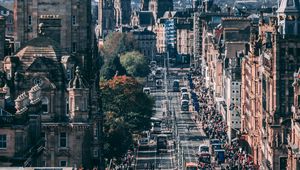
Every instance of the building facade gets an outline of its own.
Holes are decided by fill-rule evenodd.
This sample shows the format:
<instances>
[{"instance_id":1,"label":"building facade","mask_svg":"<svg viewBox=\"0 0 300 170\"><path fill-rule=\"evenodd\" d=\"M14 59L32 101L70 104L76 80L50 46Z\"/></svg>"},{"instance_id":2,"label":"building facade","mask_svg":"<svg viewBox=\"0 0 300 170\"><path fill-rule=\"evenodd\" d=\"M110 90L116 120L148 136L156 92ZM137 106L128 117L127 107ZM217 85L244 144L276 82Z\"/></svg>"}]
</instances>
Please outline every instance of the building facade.
<instances>
[{"instance_id":1,"label":"building facade","mask_svg":"<svg viewBox=\"0 0 300 170\"><path fill-rule=\"evenodd\" d=\"M4 120L11 119L21 119L21 130L13 128L18 125L18 121L12 121L5 124L1 123L0 132L0 138L2 138L2 148L0 154L5 161L2 163L6 166L18 166L61 167L71 166L91 168L101 165L101 154L100 145L101 141L100 134L101 128L100 122L101 118L98 112L99 108L97 86L98 88L98 77L92 77L87 81L86 76L80 70L79 66L81 63L77 61L75 57L64 53L58 42L48 37L43 24L39 24L39 36L29 41L13 56L8 56L3 60L2 81L3 87L1 92L2 102L8 105L1 105L1 109L5 111L5 114L1 114L0 118ZM96 73L98 68L90 67L92 72Z\"/></svg>"},{"instance_id":2,"label":"building facade","mask_svg":"<svg viewBox=\"0 0 300 170\"><path fill-rule=\"evenodd\" d=\"M148 5L149 9L148 10L154 13L153 14L153 15L156 21L164 15L166 11L172 11L173 9L173 0L150 0ZM145 3L147 2L146 0Z\"/></svg>"},{"instance_id":3,"label":"building facade","mask_svg":"<svg viewBox=\"0 0 300 170\"><path fill-rule=\"evenodd\" d=\"M118 28L122 28L122 25L129 24L130 24L131 20L131 0L99 0L98 5L98 38L102 39L111 32Z\"/></svg>"},{"instance_id":4,"label":"building facade","mask_svg":"<svg viewBox=\"0 0 300 170\"><path fill-rule=\"evenodd\" d=\"M64 51L70 54L72 53L76 56L76 60L81 63L83 69L85 69L87 63L86 59L91 55L83 56L90 51L91 47L92 34L91 23L91 1L87 0L78 1L74 0L68 1L54 0L50 2L43 0L24 0L15 0L14 6L15 40L15 46L17 49L25 44L31 40L37 37L38 33L38 28L39 24L44 23L47 34L61 46ZM53 35L49 35L50 32Z\"/></svg>"},{"instance_id":5,"label":"building facade","mask_svg":"<svg viewBox=\"0 0 300 170\"><path fill-rule=\"evenodd\" d=\"M154 59L156 56L156 34L153 32L146 29L141 29L143 30L133 30L132 32L134 37L138 44L138 46L139 52L143 54L149 61Z\"/></svg>"},{"instance_id":6,"label":"building facade","mask_svg":"<svg viewBox=\"0 0 300 170\"><path fill-rule=\"evenodd\" d=\"M0 5L0 15L4 17L5 17L6 21L6 36L13 36L14 32L14 18L13 11L10 10Z\"/></svg>"},{"instance_id":7,"label":"building facade","mask_svg":"<svg viewBox=\"0 0 300 170\"><path fill-rule=\"evenodd\" d=\"M300 149L299 151L300 145L300 121L299 123L300 114L299 110L300 106L300 97L299 99L300 93L300 71L299 71L294 74L294 81L293 85L294 89L294 104L292 107L293 116L291 122L291 130L292 130L289 137L288 158L288 169L297 170L299 170L300 168Z\"/></svg>"},{"instance_id":8,"label":"building facade","mask_svg":"<svg viewBox=\"0 0 300 170\"><path fill-rule=\"evenodd\" d=\"M277 17L271 17L269 23L266 23L263 16L260 16L259 31L252 34L250 45L250 57L244 62L243 71L243 75L252 77L250 82L246 77L243 78L242 97L242 124L243 138L250 147L249 150L254 157L254 163L255 163L267 169L281 169L287 167L288 153L288 137L290 133L292 112L291 108L294 103L293 78L293 74L299 67L299 37L299 27L296 27L298 20L289 20L299 15L299 2L282 0L277 13Z\"/></svg>"}]
</instances>

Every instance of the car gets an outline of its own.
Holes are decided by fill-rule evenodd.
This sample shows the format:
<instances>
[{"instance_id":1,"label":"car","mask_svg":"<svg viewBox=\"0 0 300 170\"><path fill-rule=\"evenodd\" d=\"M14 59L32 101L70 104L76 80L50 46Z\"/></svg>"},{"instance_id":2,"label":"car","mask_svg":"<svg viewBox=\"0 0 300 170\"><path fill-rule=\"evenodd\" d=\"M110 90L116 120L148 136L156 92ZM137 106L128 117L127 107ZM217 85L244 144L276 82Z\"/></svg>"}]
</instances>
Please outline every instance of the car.
<instances>
[{"instance_id":1,"label":"car","mask_svg":"<svg viewBox=\"0 0 300 170\"><path fill-rule=\"evenodd\" d=\"M189 94L185 92L186 93L182 93L181 98L181 100L189 100Z\"/></svg>"},{"instance_id":2,"label":"car","mask_svg":"<svg viewBox=\"0 0 300 170\"><path fill-rule=\"evenodd\" d=\"M185 87L181 87L180 90L181 93L187 93L188 91L189 90Z\"/></svg>"},{"instance_id":3,"label":"car","mask_svg":"<svg viewBox=\"0 0 300 170\"><path fill-rule=\"evenodd\" d=\"M189 101L187 100L182 100L181 103L181 111L189 111Z\"/></svg>"},{"instance_id":4,"label":"car","mask_svg":"<svg viewBox=\"0 0 300 170\"><path fill-rule=\"evenodd\" d=\"M150 64L150 68L156 67L157 66L157 62L155 61L151 61Z\"/></svg>"},{"instance_id":5,"label":"car","mask_svg":"<svg viewBox=\"0 0 300 170\"><path fill-rule=\"evenodd\" d=\"M205 153L209 153L209 146L204 144L200 145L198 150L198 154Z\"/></svg>"},{"instance_id":6,"label":"car","mask_svg":"<svg viewBox=\"0 0 300 170\"><path fill-rule=\"evenodd\" d=\"M159 79L163 78L163 69L161 68L157 68L155 72L155 77Z\"/></svg>"},{"instance_id":7,"label":"car","mask_svg":"<svg viewBox=\"0 0 300 170\"><path fill-rule=\"evenodd\" d=\"M161 131L161 124L162 120L158 118L154 117L152 117L151 120L151 133L152 133L156 134L154 133L160 133Z\"/></svg>"},{"instance_id":8,"label":"car","mask_svg":"<svg viewBox=\"0 0 300 170\"><path fill-rule=\"evenodd\" d=\"M179 86L179 80L174 80L173 83L173 91L175 92L179 92L180 91Z\"/></svg>"},{"instance_id":9,"label":"car","mask_svg":"<svg viewBox=\"0 0 300 170\"><path fill-rule=\"evenodd\" d=\"M152 90L148 87L144 87L143 90L143 92L149 95L150 95L151 91Z\"/></svg>"},{"instance_id":10,"label":"car","mask_svg":"<svg viewBox=\"0 0 300 170\"><path fill-rule=\"evenodd\" d=\"M149 144L150 140L150 132L148 131L143 131L140 135L140 139L138 141L139 146L145 146Z\"/></svg>"},{"instance_id":11,"label":"car","mask_svg":"<svg viewBox=\"0 0 300 170\"><path fill-rule=\"evenodd\" d=\"M162 79L157 79L156 82L156 86L157 88L161 88L163 84L163 83Z\"/></svg>"}]
</instances>

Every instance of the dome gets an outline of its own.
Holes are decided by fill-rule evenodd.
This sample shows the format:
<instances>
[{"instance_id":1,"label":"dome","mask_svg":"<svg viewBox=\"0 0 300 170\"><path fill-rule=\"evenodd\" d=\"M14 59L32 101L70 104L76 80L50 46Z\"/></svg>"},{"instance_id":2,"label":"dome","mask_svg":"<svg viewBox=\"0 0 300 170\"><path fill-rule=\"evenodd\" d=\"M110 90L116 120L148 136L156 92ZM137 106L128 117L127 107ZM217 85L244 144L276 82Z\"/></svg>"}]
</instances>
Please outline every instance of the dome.
<instances>
[{"instance_id":1,"label":"dome","mask_svg":"<svg viewBox=\"0 0 300 170\"><path fill-rule=\"evenodd\" d=\"M69 88L75 88L73 89L84 88L88 88L88 84L86 80L83 77L80 72L80 70L78 66L77 65L74 78L69 82Z\"/></svg>"},{"instance_id":2,"label":"dome","mask_svg":"<svg viewBox=\"0 0 300 170\"><path fill-rule=\"evenodd\" d=\"M52 39L46 36L41 36L36 38L35 38L25 44L25 46L18 51L16 55L17 56L21 59L20 60L26 63L32 63L34 60L35 59L39 57L43 57L51 59L55 61L59 61L62 54L61 49L58 43Z\"/></svg>"}]
</instances>

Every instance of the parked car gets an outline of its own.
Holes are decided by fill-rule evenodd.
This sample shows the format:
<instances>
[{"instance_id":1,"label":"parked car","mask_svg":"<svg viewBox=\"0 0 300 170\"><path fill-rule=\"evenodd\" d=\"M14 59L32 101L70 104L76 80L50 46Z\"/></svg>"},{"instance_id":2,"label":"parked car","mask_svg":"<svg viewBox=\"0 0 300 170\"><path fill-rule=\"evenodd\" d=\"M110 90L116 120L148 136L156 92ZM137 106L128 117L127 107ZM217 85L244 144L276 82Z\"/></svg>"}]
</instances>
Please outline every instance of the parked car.
<instances>
[{"instance_id":1,"label":"parked car","mask_svg":"<svg viewBox=\"0 0 300 170\"><path fill-rule=\"evenodd\" d=\"M189 111L189 101L187 100L182 100L181 103L181 111Z\"/></svg>"},{"instance_id":2,"label":"parked car","mask_svg":"<svg viewBox=\"0 0 300 170\"><path fill-rule=\"evenodd\" d=\"M189 90L185 87L181 87L180 90L181 93L187 93L188 91Z\"/></svg>"},{"instance_id":3,"label":"parked car","mask_svg":"<svg viewBox=\"0 0 300 170\"><path fill-rule=\"evenodd\" d=\"M152 90L148 87L144 87L143 90L143 92L149 95L150 95L151 91Z\"/></svg>"}]
</instances>

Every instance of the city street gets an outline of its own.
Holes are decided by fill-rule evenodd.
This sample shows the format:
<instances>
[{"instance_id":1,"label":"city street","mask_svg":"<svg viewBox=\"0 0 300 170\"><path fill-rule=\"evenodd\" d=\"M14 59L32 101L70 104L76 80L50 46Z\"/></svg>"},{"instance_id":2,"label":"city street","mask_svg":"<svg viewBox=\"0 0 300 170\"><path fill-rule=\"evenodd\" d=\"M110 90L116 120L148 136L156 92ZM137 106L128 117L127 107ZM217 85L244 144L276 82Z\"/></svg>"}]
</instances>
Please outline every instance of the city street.
<instances>
[{"instance_id":1,"label":"city street","mask_svg":"<svg viewBox=\"0 0 300 170\"><path fill-rule=\"evenodd\" d=\"M169 76L167 81L168 85L168 96L165 92L165 88L161 89L156 89L153 82L148 83L148 85L151 89L151 94L155 100L155 113L154 117L162 119L162 120L169 119L169 124L164 121L162 123L162 131L172 130L173 133L168 135L169 136L168 143L168 148L166 153L157 154L155 143L149 145L145 147L139 147L136 159L137 161L135 169L150 169L154 167L154 169L183 169L186 163L191 162L197 163L197 158L196 154L198 151L199 145L206 143L208 144L209 142L202 129L199 122L195 122L194 114L192 112L182 113L181 110L181 105L180 92L172 92L172 84L175 79L180 80L180 87L185 87L187 83L183 81L183 75L185 75L186 71L185 72L177 74L177 76ZM168 116L169 115L164 114L165 109L162 102L166 99L166 95L171 102L168 107L172 114ZM157 134L153 134L150 138L155 138ZM190 110L192 110L192 106L190 104ZM175 70L171 70L171 74ZM167 126L170 126L169 130Z\"/></svg>"}]
</instances>

